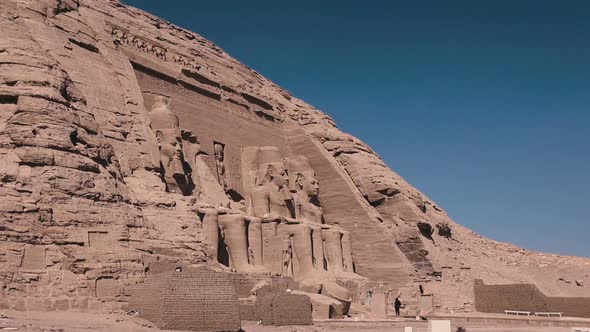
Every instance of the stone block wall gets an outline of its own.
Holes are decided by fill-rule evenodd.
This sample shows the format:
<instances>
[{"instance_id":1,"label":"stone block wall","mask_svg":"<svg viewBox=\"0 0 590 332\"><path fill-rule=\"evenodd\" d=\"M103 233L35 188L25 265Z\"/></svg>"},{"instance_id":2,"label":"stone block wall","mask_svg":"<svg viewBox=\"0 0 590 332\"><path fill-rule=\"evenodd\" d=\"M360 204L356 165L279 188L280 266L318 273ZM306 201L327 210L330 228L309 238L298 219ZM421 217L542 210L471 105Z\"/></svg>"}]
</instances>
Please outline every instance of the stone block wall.
<instances>
[{"instance_id":1,"label":"stone block wall","mask_svg":"<svg viewBox=\"0 0 590 332\"><path fill-rule=\"evenodd\" d=\"M240 320L245 321L256 321L260 320L259 316L256 309L256 305L255 301L253 301L246 299L239 299L239 310Z\"/></svg>"},{"instance_id":2,"label":"stone block wall","mask_svg":"<svg viewBox=\"0 0 590 332\"><path fill-rule=\"evenodd\" d=\"M283 293L284 294L267 294L257 300L256 304L259 315L263 325L281 326L300 325L313 325L312 310L312 305L308 296L303 295Z\"/></svg>"},{"instance_id":3,"label":"stone block wall","mask_svg":"<svg viewBox=\"0 0 590 332\"><path fill-rule=\"evenodd\" d=\"M141 315L141 317L153 323L158 326L162 326L163 300L164 287L161 287L164 280L159 277L154 278L148 278L144 283L139 285L132 290L132 295L129 304L130 310L138 311Z\"/></svg>"},{"instance_id":4,"label":"stone block wall","mask_svg":"<svg viewBox=\"0 0 590 332\"><path fill-rule=\"evenodd\" d=\"M239 298L245 298L249 297L252 289L257 283L265 278L261 275L255 275L241 274L237 273L235 274L231 274L231 278L235 289Z\"/></svg>"},{"instance_id":5,"label":"stone block wall","mask_svg":"<svg viewBox=\"0 0 590 332\"><path fill-rule=\"evenodd\" d=\"M232 280L228 274L213 271L205 267L192 269L184 269L180 272L170 272L158 274L143 284L134 289L129 309L138 311L141 317L151 321L162 329L177 330L206 331L239 331L241 327L239 304L237 295Z\"/></svg>"},{"instance_id":6,"label":"stone block wall","mask_svg":"<svg viewBox=\"0 0 590 332\"><path fill-rule=\"evenodd\" d=\"M480 312L495 313L504 313L504 310L515 310L535 312L561 312L566 316L590 318L590 298L572 297L549 297L544 295L535 285L529 284L486 285L483 281L478 279L474 281L475 304L476 310Z\"/></svg>"}]
</instances>

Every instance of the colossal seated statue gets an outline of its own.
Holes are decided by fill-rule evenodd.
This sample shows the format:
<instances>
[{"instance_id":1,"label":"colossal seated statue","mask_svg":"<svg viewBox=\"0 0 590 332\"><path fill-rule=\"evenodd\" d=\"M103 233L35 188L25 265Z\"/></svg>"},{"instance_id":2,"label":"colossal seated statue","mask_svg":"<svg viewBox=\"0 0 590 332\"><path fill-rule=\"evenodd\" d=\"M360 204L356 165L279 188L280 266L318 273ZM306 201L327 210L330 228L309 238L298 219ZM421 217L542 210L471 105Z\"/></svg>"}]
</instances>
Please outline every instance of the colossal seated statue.
<instances>
[{"instance_id":1,"label":"colossal seated statue","mask_svg":"<svg viewBox=\"0 0 590 332\"><path fill-rule=\"evenodd\" d=\"M288 171L292 184L291 189L294 200L296 219L313 224L318 224L318 226L312 227L313 259L315 268L320 271L326 269L331 272L353 272L351 238L350 233L345 231L338 227L324 225L320 226L319 224L324 224L323 212L319 200L319 182L311 165L308 159L303 156L298 156L293 158L287 158Z\"/></svg>"},{"instance_id":2,"label":"colossal seated statue","mask_svg":"<svg viewBox=\"0 0 590 332\"><path fill-rule=\"evenodd\" d=\"M289 194L285 192L289 185L287 171L283 162L269 162L261 165L258 171L256 183L257 186L251 194L252 209L254 216L260 218L263 223L279 223L273 232L284 239L288 245L283 247L285 251L287 247L291 249L286 251L291 257L283 257L284 263L283 271L289 271L289 275L297 276L297 277L306 275L314 270L311 236L311 229L308 225L302 224L299 220L293 219L294 215L289 208L289 204L292 200Z\"/></svg>"},{"instance_id":3,"label":"colossal seated statue","mask_svg":"<svg viewBox=\"0 0 590 332\"><path fill-rule=\"evenodd\" d=\"M199 140L191 131L185 130L181 130L182 136L182 146L185 165L185 173L191 182L192 194L202 205L209 205L217 207L226 207L230 205L230 201L226 194L224 189L219 183L217 175L213 171L207 164L206 161L208 154L202 151Z\"/></svg>"},{"instance_id":4,"label":"colossal seated statue","mask_svg":"<svg viewBox=\"0 0 590 332\"><path fill-rule=\"evenodd\" d=\"M316 176L314 171L311 166L308 159L302 156L286 159L293 198L293 202L295 209L295 218L305 222L319 224L323 223L323 213L318 201L319 193L319 181Z\"/></svg>"}]
</instances>

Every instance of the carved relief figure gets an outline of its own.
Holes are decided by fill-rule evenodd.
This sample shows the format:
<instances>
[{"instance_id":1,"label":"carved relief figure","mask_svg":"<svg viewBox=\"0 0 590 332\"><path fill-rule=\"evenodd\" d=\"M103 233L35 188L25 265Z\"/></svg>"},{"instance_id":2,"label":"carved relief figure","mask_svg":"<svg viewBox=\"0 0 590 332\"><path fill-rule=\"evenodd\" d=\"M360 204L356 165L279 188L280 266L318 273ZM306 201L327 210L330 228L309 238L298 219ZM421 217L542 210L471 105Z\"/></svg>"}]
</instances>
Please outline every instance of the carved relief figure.
<instances>
[{"instance_id":1,"label":"carved relief figure","mask_svg":"<svg viewBox=\"0 0 590 332\"><path fill-rule=\"evenodd\" d=\"M111 32L113 40L116 44L123 45L132 46L136 48L140 51L144 53L149 53L158 58L167 61L167 51L165 48L155 45L152 43L132 35L127 32L123 31L118 28L114 27Z\"/></svg>"},{"instance_id":2,"label":"carved relief figure","mask_svg":"<svg viewBox=\"0 0 590 332\"><path fill-rule=\"evenodd\" d=\"M225 148L223 144L215 142L214 145L214 150L216 166L218 182L226 191L227 187L227 183L225 177L225 167L224 160L225 156L224 151Z\"/></svg>"},{"instance_id":3,"label":"carved relief figure","mask_svg":"<svg viewBox=\"0 0 590 332\"><path fill-rule=\"evenodd\" d=\"M171 52L173 56L168 56L168 51L165 47L158 46L133 35L117 27L113 27L111 33L114 44L123 45L134 47L141 52L150 54L164 61L170 61L193 69L198 70L202 67L196 62L194 58L190 59L184 57L184 56ZM74 0L65 0L68 2L74 2Z\"/></svg>"},{"instance_id":4,"label":"carved relief figure","mask_svg":"<svg viewBox=\"0 0 590 332\"><path fill-rule=\"evenodd\" d=\"M193 183L198 183L195 173L196 167L196 160L197 156L201 153L199 141L197 137L190 131L186 130L181 130L182 146L182 150L184 166L184 171L188 179L191 179Z\"/></svg>"},{"instance_id":5,"label":"carved relief figure","mask_svg":"<svg viewBox=\"0 0 590 332\"><path fill-rule=\"evenodd\" d=\"M253 263L254 261L254 253L251 247L248 247L248 259L249 263Z\"/></svg>"},{"instance_id":6,"label":"carved relief figure","mask_svg":"<svg viewBox=\"0 0 590 332\"><path fill-rule=\"evenodd\" d=\"M177 54L176 54L172 56L172 62L179 64L185 67L187 67L198 70L202 67L196 63L194 59L189 59Z\"/></svg>"},{"instance_id":7,"label":"carved relief figure","mask_svg":"<svg viewBox=\"0 0 590 332\"><path fill-rule=\"evenodd\" d=\"M168 99L163 96L156 96L149 115L151 129L155 132L160 151L161 165L163 169L163 177L169 192L180 192L187 195L189 191L187 177L184 170L181 134L178 117L171 112L169 108Z\"/></svg>"},{"instance_id":8,"label":"carved relief figure","mask_svg":"<svg viewBox=\"0 0 590 332\"><path fill-rule=\"evenodd\" d=\"M292 246L291 241L289 237L285 237L283 241L283 266L282 275L287 276L293 276L292 255Z\"/></svg>"}]
</instances>

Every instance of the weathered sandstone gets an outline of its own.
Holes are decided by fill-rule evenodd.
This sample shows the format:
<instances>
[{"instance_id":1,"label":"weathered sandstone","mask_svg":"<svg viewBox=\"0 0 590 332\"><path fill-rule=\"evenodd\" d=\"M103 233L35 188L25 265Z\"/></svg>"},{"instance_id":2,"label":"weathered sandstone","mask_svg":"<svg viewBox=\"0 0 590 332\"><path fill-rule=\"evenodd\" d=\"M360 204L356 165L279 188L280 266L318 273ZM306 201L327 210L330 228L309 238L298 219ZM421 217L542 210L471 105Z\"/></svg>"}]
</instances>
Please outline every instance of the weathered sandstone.
<instances>
[{"instance_id":1,"label":"weathered sandstone","mask_svg":"<svg viewBox=\"0 0 590 332\"><path fill-rule=\"evenodd\" d=\"M590 297L590 260L533 252L484 238L452 221L443 209L396 174L362 141L338 130L333 120L236 60L208 40L144 12L110 0L3 0L0 4L0 274L0 307L22 310L112 310L128 304L133 286L156 274L179 265L187 266L208 265L218 270L268 276L274 273L293 277L316 303L332 303L318 293L343 303L363 300L368 288L401 293L408 303L417 303L418 284L435 295L435 311L474 311L474 279L481 279L487 284L534 284L547 296ZM299 293L293 301L306 302Z\"/></svg>"}]
</instances>

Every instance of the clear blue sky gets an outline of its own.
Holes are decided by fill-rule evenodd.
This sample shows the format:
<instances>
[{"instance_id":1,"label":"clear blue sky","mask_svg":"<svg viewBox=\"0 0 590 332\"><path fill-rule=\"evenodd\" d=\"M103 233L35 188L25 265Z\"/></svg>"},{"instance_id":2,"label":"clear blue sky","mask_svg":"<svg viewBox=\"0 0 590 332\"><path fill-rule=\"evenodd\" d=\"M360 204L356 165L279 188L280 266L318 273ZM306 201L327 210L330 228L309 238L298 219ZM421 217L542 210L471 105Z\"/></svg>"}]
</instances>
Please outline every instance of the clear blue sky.
<instances>
[{"instance_id":1,"label":"clear blue sky","mask_svg":"<svg viewBox=\"0 0 590 332\"><path fill-rule=\"evenodd\" d=\"M340 0L256 1L126 0L127 4L139 7L212 40L231 55L333 117L341 129L362 139L376 150L389 166L447 210L454 220L485 236L536 250L590 257L590 155L590 0L537 0L501 1L497 0L361 1Z\"/></svg>"}]
</instances>

